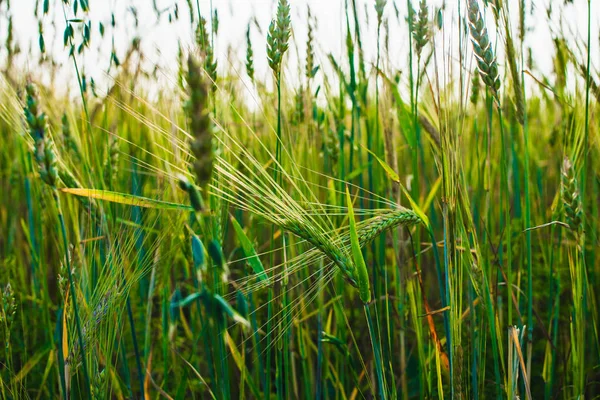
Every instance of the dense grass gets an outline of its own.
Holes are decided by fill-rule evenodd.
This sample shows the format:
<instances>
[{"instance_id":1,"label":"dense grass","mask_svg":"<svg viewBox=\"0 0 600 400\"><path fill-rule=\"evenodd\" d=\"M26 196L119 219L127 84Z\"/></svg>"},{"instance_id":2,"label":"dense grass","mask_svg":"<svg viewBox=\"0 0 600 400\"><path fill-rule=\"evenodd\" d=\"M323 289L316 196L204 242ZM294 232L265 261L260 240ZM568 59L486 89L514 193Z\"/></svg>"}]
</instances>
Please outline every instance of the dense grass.
<instances>
[{"instance_id":1,"label":"dense grass","mask_svg":"<svg viewBox=\"0 0 600 400\"><path fill-rule=\"evenodd\" d=\"M0 344L0 395L2 399L33 398L254 398L258 399L453 398L593 399L600 396L599 279L598 229L600 201L599 78L589 48L599 33L590 31L596 5L588 0L587 40L553 27L554 71L544 75L531 60L527 42L531 2L477 1L448 2L443 11L434 4L407 0L408 15L401 15L395 2L368 1L378 20L366 21L362 1L346 0L342 37L346 37L343 59L316 49L315 16L280 0L262 42L251 40L257 24L249 22L245 56L236 61L217 59L218 8L201 10L192 0L164 10L162 18L189 18L195 32L194 45L181 43L174 86L150 96L155 77L147 72L138 38L126 54L111 53L111 88L102 94L79 63L93 41L115 40L112 29L89 19L87 0L41 1L34 13L40 21L47 21L57 6L65 13L54 21L72 63L74 101L48 75L53 63L41 28L38 44L41 60L28 53L29 63L39 63L40 74L23 74L12 63L19 29L10 25L0 97ZM407 69L398 71L391 67L390 50L398 41L388 35L391 23L404 27ZM255 75L255 48L266 47L270 75L263 82ZM365 34L377 33L376 60L365 59ZM287 65L289 53L297 50L296 42L307 42L297 71ZM293 36L294 26L307 25L308 38ZM552 2L551 16L573 5ZM10 16L10 5L0 3L3 21Z\"/></svg>"}]
</instances>

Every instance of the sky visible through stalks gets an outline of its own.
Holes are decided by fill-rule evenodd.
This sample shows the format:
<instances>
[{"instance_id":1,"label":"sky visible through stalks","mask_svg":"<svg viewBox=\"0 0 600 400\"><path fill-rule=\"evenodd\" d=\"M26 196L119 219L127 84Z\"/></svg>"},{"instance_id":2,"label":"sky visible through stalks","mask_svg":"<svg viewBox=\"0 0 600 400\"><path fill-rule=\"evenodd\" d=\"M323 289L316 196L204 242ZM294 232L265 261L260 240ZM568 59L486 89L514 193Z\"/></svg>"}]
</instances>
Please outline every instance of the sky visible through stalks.
<instances>
[{"instance_id":1,"label":"sky visible through stalks","mask_svg":"<svg viewBox=\"0 0 600 400\"><path fill-rule=\"evenodd\" d=\"M193 40L188 11L184 1L164 0L105 0L90 3L89 19L96 25L100 22L109 27L112 12L118 17L115 38L115 45L118 55L124 54L132 39L137 36L142 38L142 48L147 59L145 64L148 69L160 66L163 72L153 84L156 89L162 85L170 86L174 84L172 77L176 69L177 41L192 46ZM245 36L247 24L250 19L255 19L261 30L253 29L251 35L252 41L264 41L269 22L276 7L276 0L211 0L199 0L200 9L207 13L212 7L218 10L221 28L216 39L216 54L222 66L231 64L243 75L243 60L245 49ZM546 5L559 0L539 0L532 2L533 8L526 45L531 47L536 66L541 72L548 73L552 68L552 54L548 51L552 38L551 29L558 29L558 16L562 18L564 28L572 33L572 38L585 39L587 32L587 11L585 1L576 1L548 24L546 14ZM318 64L325 66L327 54L332 53L337 59L344 54L344 0L291 0L292 21L304 19L308 5L316 21L316 55ZM15 25L19 27L19 34L17 38L25 50L32 46L37 53L38 28L31 10L41 0L18 0L11 8ZM402 0L395 0L402 22L390 17L390 64L396 68L406 68L407 37L405 28L406 2ZM94 77L97 82L108 85L107 72L110 59L110 42L102 41L102 46L92 45L82 61L89 76ZM371 22L365 32L365 58L374 63L376 56L376 16L371 0L357 0L358 9L363 19ZM298 63L298 54L305 55L306 24L292 24L293 38L292 50L288 54L285 68L289 71L296 71ZM61 69L63 81L73 80L73 72L68 57L68 52L62 45L63 26L57 25L58 38L51 49L56 60L67 67ZM259 77L265 77L269 74L264 46L255 46L255 68ZM448 2L445 18L445 24L456 22L455 0ZM58 1L47 20L59 22L63 11ZM518 22L517 12L519 0L508 0L509 6L514 11L512 23L516 26ZM598 63L599 40L594 40L591 47L593 64ZM596 8L592 23L592 31L597 33L600 22L600 8ZM168 21L169 11L179 2L179 20ZM45 27L46 37L52 37L56 32L51 24L47 23ZM297 84L297 75L292 73L284 77L292 84ZM443 5L443 0L433 0L430 5L432 10ZM34 67L22 57L18 62L27 69ZM395 12L388 6L385 14L390 16ZM2 30L0 38L5 38L6 32ZM135 25L134 9L139 26ZM158 18L156 10L161 12Z\"/></svg>"}]
</instances>

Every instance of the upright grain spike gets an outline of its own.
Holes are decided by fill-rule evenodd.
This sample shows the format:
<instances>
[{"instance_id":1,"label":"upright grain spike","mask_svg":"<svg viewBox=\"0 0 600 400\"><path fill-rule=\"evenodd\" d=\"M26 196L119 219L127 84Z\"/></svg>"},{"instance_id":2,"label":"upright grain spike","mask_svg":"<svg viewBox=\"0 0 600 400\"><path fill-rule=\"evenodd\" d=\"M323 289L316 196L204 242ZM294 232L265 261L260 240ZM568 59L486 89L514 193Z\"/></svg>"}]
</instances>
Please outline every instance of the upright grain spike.
<instances>
[{"instance_id":1,"label":"upright grain spike","mask_svg":"<svg viewBox=\"0 0 600 400\"><path fill-rule=\"evenodd\" d=\"M499 78L498 67L493 49L489 37L485 22L480 12L478 0L469 0L468 7L468 14L470 25L470 30L473 48L477 59L478 68L482 79L492 94L497 103L499 104L499 97L498 93L501 84Z\"/></svg>"},{"instance_id":2,"label":"upright grain spike","mask_svg":"<svg viewBox=\"0 0 600 400\"><path fill-rule=\"evenodd\" d=\"M378 24L380 26L383 21L383 14L385 7L387 3L387 0L375 0L375 8L377 16Z\"/></svg>"},{"instance_id":3,"label":"upright grain spike","mask_svg":"<svg viewBox=\"0 0 600 400\"><path fill-rule=\"evenodd\" d=\"M254 73L255 75L254 64L252 44L250 36L250 22L247 27L246 36L246 59L245 64L248 77L254 82Z\"/></svg>"},{"instance_id":4,"label":"upright grain spike","mask_svg":"<svg viewBox=\"0 0 600 400\"><path fill-rule=\"evenodd\" d=\"M313 78L314 62L315 57L313 43L314 40L313 27L311 23L311 14L310 7L308 7L307 15L308 14L307 20L308 30L306 46L306 66L305 73L307 82Z\"/></svg>"},{"instance_id":5,"label":"upright grain spike","mask_svg":"<svg viewBox=\"0 0 600 400\"><path fill-rule=\"evenodd\" d=\"M29 83L26 87L27 98L24 110L26 121L30 130L30 134L34 141L34 157L38 167L41 179L52 188L56 188L58 180L58 172L57 159L53 143L47 131L47 123L46 116L40 109L37 89L33 84Z\"/></svg>"},{"instance_id":6,"label":"upright grain spike","mask_svg":"<svg viewBox=\"0 0 600 400\"><path fill-rule=\"evenodd\" d=\"M214 157L212 140L215 128L212 120L210 116L210 110L208 106L208 89L206 81L203 78L202 71L194 56L190 54L188 58L188 71L187 75L188 93L189 98L186 104L186 110L190 128L190 132L193 138L190 143L190 148L192 153L195 158L192 165L198 184L202 189L206 189L212 177L214 166Z\"/></svg>"},{"instance_id":7,"label":"upright grain spike","mask_svg":"<svg viewBox=\"0 0 600 400\"><path fill-rule=\"evenodd\" d=\"M211 79L213 84L211 86L212 92L216 91L217 71L217 63L214 57L214 52L209 37L208 31L206 26L207 22L203 17L201 17L196 29L196 42L199 47L205 70Z\"/></svg>"},{"instance_id":8,"label":"upright grain spike","mask_svg":"<svg viewBox=\"0 0 600 400\"><path fill-rule=\"evenodd\" d=\"M290 6L288 0L280 0L278 4L277 17L278 43L278 49L282 57L288 48L288 43L291 32L291 27Z\"/></svg>"},{"instance_id":9,"label":"upright grain spike","mask_svg":"<svg viewBox=\"0 0 600 400\"><path fill-rule=\"evenodd\" d=\"M282 58L288 48L288 43L291 32L291 27L290 6L288 0L280 0L278 4L276 18L271 21L267 37L267 53L269 65L277 77L280 72Z\"/></svg>"},{"instance_id":10,"label":"upright grain spike","mask_svg":"<svg viewBox=\"0 0 600 400\"><path fill-rule=\"evenodd\" d=\"M426 0L420 0L418 18L415 25L413 33L413 37L415 42L415 51L419 59L421 57L422 51L425 46L428 42L429 38L431 34L430 29L430 24L428 18L428 8Z\"/></svg>"}]
</instances>

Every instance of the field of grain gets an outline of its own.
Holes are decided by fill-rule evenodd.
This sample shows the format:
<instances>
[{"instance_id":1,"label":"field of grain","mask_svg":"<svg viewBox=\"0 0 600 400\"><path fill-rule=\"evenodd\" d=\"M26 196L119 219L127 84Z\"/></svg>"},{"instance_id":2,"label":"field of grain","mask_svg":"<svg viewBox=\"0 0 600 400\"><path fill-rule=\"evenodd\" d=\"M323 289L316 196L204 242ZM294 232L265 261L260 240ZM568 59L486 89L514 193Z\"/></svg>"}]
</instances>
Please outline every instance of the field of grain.
<instances>
[{"instance_id":1,"label":"field of grain","mask_svg":"<svg viewBox=\"0 0 600 400\"><path fill-rule=\"evenodd\" d=\"M317 11L290 0L271 1L272 22L266 26L251 15L242 15L247 32L225 58L220 35L230 28L218 19L233 8L226 0L154 2L153 20L188 26L191 38L170 44L177 52L168 69L152 65L142 32L123 38L121 27L136 33L138 17L135 0L126 15L113 13L109 20L94 19L93 8L103 0L37 0L29 13L37 23L36 39L26 44L20 38L27 27L12 22L20 2L0 0L0 314L0 399L13 399L564 399L600 399L600 247L600 84L597 24L600 14L596 1L466 0L339 0L341 57L324 48L316 26L333 22L319 19ZM528 39L541 8L552 37L545 43ZM91 76L86 61L94 51L104 57L103 74ZM575 33L568 18L575 6L586 23ZM551 55L551 68L538 67L535 54Z\"/></svg>"}]
</instances>

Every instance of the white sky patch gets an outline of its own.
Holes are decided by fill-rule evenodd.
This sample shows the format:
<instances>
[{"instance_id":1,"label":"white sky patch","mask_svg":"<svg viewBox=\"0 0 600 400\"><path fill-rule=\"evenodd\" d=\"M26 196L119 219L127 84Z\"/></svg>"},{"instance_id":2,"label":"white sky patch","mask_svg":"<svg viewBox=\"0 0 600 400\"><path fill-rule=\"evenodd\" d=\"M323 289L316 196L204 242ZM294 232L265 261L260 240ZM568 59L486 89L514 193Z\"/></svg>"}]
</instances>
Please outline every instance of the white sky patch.
<instances>
[{"instance_id":1,"label":"white sky patch","mask_svg":"<svg viewBox=\"0 0 600 400\"><path fill-rule=\"evenodd\" d=\"M91 48L77 58L80 68L97 82L100 90L108 85L107 74L113 42L118 58L123 57L134 37L139 37L146 60L145 69L151 71L156 64L161 72L154 84L156 89L174 85L177 66L178 41L185 50L194 45L187 0L89 0L90 10L86 15L79 11L77 17L92 21ZM276 0L190 0L195 7L198 2L202 14L208 21L211 8L219 11L219 31L215 41L215 49L220 71L235 69L241 78L246 80L244 61L246 46L245 34L250 19L255 18L260 30L253 23L251 29L257 79L270 81L270 74L266 58L266 31L276 9ZM346 25L343 0L290 0L292 7L292 43L285 60L285 79L290 84L298 84L302 79L307 31L307 7L310 6L315 22L316 63L330 72L329 53L347 70L345 43ZM551 30L559 30L561 25L571 38L571 48L583 57L587 35L587 1L575 0L573 5L562 6L562 0L525 0L528 8L534 11L527 15L528 33L526 47L531 47L538 74L551 74L554 49ZM65 17L74 18L72 7L64 8L62 0L51 0L51 12L42 18L47 51L58 64L58 82L72 93L76 93L78 88L69 51L63 45L63 32L66 25ZM15 66L33 74L38 74L38 25L33 13L36 2L41 6L43 0L13 0L10 14L13 18L14 34L22 47L22 53L15 62ZM389 21L390 51L384 58L388 70L406 70L408 55L408 28L405 20L407 5L405 0L395 0L401 18L396 18L392 0L388 0L385 13ZM363 45L367 62L374 64L377 50L376 19L373 0L356 0L362 31ZM455 58L458 38L457 13L459 1L447 1L444 16L445 32L435 35L437 49L446 49L445 57ZM600 5L592 3L592 66L599 65L599 35ZM511 23L516 34L518 23L518 0L507 0L511 11ZM7 13L4 5L1 11L0 40L6 40ZM430 17L444 1L429 0ZM555 10L553 19L548 23L546 8L551 2ZM169 22L169 13L173 16L176 5L180 19ZM105 26L105 37L100 41L99 22ZM498 56L504 54L502 41L496 43ZM116 17L116 29L111 29L111 13ZM488 26L492 28L492 17L488 9ZM157 18L154 5L159 10L166 10ZM136 28L133 8L137 13L138 26ZM81 35L77 34L76 43L81 42ZM413 0L414 7L418 9L418 1ZM465 15L465 2L460 2ZM536 85L529 79L526 85Z\"/></svg>"}]
</instances>

